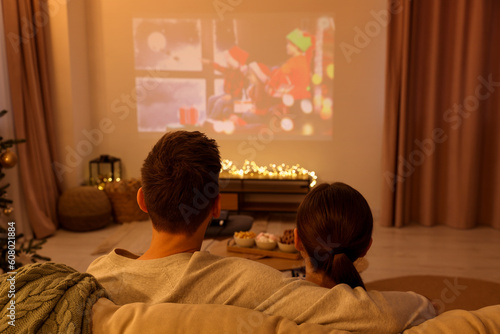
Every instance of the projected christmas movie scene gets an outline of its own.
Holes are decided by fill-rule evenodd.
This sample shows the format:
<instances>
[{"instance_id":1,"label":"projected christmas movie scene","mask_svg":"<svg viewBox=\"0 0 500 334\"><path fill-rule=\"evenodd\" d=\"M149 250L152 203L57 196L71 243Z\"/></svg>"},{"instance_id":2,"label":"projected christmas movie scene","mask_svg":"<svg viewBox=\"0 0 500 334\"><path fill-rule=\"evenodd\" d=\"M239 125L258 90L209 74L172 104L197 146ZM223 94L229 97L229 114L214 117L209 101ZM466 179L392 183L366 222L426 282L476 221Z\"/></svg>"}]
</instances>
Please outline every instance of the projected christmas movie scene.
<instances>
[{"instance_id":1,"label":"projected christmas movie scene","mask_svg":"<svg viewBox=\"0 0 500 334\"><path fill-rule=\"evenodd\" d=\"M332 133L334 60L334 20L330 17L310 15L302 17L288 16L255 15L236 19L133 19L135 49L136 87L146 93L137 98L138 126L140 132L163 132L170 129L197 129L204 132L232 135L255 133L264 128L271 129L276 138L290 138L306 136L317 139L330 137ZM146 70L154 70L155 78L143 76Z\"/></svg>"}]
</instances>

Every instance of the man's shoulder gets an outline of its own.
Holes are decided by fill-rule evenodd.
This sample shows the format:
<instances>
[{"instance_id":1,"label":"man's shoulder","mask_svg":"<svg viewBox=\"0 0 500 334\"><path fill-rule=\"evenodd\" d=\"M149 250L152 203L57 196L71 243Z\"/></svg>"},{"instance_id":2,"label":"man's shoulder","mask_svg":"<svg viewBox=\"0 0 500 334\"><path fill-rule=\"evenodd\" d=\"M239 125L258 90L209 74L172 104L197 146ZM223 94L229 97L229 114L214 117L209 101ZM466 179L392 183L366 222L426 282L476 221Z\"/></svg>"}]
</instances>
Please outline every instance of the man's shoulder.
<instances>
[{"instance_id":1,"label":"man's shoulder","mask_svg":"<svg viewBox=\"0 0 500 334\"><path fill-rule=\"evenodd\" d=\"M94 260L88 267L87 272L92 273L92 271L103 266L109 267L110 266L119 265L128 262L132 263L138 256L127 251L123 249L113 249L110 253L101 256Z\"/></svg>"},{"instance_id":2,"label":"man's shoulder","mask_svg":"<svg viewBox=\"0 0 500 334\"><path fill-rule=\"evenodd\" d=\"M113 251L94 260L88 267L87 272L91 274L104 273L107 275L111 274L110 270L122 271L124 272L138 270L142 271L144 270L148 271L167 266L171 263L173 265L185 263L189 262L192 254L188 253L182 253L151 260L138 260L139 256L123 249L114 249Z\"/></svg>"}]
</instances>

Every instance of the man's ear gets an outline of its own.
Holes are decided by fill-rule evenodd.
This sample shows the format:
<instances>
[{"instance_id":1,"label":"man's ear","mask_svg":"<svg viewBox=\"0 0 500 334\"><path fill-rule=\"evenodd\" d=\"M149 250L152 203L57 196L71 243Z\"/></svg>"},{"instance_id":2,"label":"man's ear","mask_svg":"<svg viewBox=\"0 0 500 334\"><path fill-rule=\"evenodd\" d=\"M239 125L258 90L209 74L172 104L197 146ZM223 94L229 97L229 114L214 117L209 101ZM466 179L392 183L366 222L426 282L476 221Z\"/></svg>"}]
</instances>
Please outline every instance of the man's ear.
<instances>
[{"instance_id":1,"label":"man's ear","mask_svg":"<svg viewBox=\"0 0 500 334\"><path fill-rule=\"evenodd\" d=\"M147 213L148 211L145 203L144 194L142 188L142 187L138 189L137 196L137 202L141 210Z\"/></svg>"},{"instance_id":2,"label":"man's ear","mask_svg":"<svg viewBox=\"0 0 500 334\"><path fill-rule=\"evenodd\" d=\"M294 243L295 247L299 252L304 250L304 248L299 236L298 237L298 233L297 228L294 228Z\"/></svg>"},{"instance_id":3,"label":"man's ear","mask_svg":"<svg viewBox=\"0 0 500 334\"><path fill-rule=\"evenodd\" d=\"M221 210L221 196L219 193L218 195L214 202L212 209L212 214L214 218L218 218L220 216Z\"/></svg>"}]
</instances>

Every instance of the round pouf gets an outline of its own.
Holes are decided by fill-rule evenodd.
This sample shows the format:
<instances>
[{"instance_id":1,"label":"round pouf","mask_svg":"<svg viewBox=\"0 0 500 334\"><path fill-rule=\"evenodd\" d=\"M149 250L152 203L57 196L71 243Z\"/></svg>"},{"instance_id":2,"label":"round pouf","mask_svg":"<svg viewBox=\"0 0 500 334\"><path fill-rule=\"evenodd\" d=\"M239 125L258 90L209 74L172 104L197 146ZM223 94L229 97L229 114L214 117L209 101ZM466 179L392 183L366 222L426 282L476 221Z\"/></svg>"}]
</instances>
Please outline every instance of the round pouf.
<instances>
[{"instance_id":1,"label":"round pouf","mask_svg":"<svg viewBox=\"0 0 500 334\"><path fill-rule=\"evenodd\" d=\"M59 221L63 228L73 231L82 232L94 230L101 228L109 224L113 221L111 204L108 197L103 191L91 186L82 186L65 191L59 199L58 210Z\"/></svg>"}]
</instances>

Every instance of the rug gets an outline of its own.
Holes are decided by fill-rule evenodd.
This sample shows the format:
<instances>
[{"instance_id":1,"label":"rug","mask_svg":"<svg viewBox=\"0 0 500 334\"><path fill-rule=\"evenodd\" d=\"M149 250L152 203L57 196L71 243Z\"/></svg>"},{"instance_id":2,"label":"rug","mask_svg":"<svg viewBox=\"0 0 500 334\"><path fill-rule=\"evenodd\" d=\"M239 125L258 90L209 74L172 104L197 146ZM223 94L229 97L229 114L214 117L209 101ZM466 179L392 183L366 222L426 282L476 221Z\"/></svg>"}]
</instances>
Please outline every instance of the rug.
<instances>
[{"instance_id":1,"label":"rug","mask_svg":"<svg viewBox=\"0 0 500 334\"><path fill-rule=\"evenodd\" d=\"M493 282L470 278L422 275L415 276L407 276L381 280L365 283L367 290L392 291L413 291L425 296L433 301L437 305L439 313L453 309L474 310L487 306L500 304L500 284Z\"/></svg>"}]
</instances>

